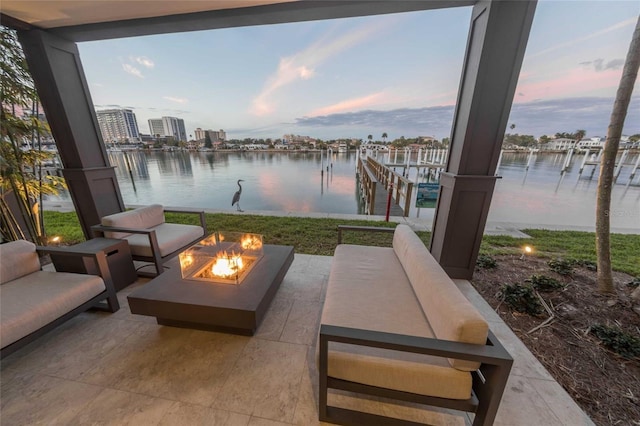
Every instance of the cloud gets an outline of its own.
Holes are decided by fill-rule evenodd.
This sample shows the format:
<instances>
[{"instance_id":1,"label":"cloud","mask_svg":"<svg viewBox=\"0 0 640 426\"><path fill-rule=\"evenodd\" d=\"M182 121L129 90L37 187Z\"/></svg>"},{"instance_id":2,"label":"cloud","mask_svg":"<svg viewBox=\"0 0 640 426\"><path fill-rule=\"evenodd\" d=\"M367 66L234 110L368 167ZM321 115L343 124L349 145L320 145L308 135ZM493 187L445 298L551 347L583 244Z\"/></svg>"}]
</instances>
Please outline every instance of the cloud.
<instances>
[{"instance_id":1,"label":"cloud","mask_svg":"<svg viewBox=\"0 0 640 426\"><path fill-rule=\"evenodd\" d=\"M621 69L623 66L625 61L622 58L611 60L605 64L603 58L599 58L592 61L581 62L578 64L583 66L589 68L593 65L593 67L596 72L600 72L608 70L614 70Z\"/></svg>"},{"instance_id":2,"label":"cloud","mask_svg":"<svg viewBox=\"0 0 640 426\"><path fill-rule=\"evenodd\" d=\"M326 35L303 50L287 57L281 58L277 69L267 80L262 90L253 100L249 112L260 117L274 112L275 107L273 98L278 90L297 81L312 79L316 74L316 68L333 56L358 44L372 36L376 31L374 25L355 29L336 38L331 34Z\"/></svg>"},{"instance_id":3,"label":"cloud","mask_svg":"<svg viewBox=\"0 0 640 426\"><path fill-rule=\"evenodd\" d=\"M517 87L517 92L526 95L517 98L517 102L527 102L539 99L560 98L565 98L577 96L595 94L599 91L606 91L614 94L620 80L620 71L613 69L614 64L600 65L601 71L596 73L590 68L586 68L585 65L597 67L596 61L593 61L580 67L566 70L562 70L554 77L549 79L536 81L529 81L525 79L520 80Z\"/></svg>"},{"instance_id":4,"label":"cloud","mask_svg":"<svg viewBox=\"0 0 640 426\"><path fill-rule=\"evenodd\" d=\"M140 70L129 64L122 64L124 71L136 77L144 79L144 77L141 72Z\"/></svg>"},{"instance_id":5,"label":"cloud","mask_svg":"<svg viewBox=\"0 0 640 426\"><path fill-rule=\"evenodd\" d=\"M308 115L312 116L316 116L333 114L341 112L357 110L358 109L369 108L375 105L378 105L388 100L386 97L384 92L378 92L362 97L345 100L331 105L314 110Z\"/></svg>"},{"instance_id":6,"label":"cloud","mask_svg":"<svg viewBox=\"0 0 640 426\"><path fill-rule=\"evenodd\" d=\"M598 37L602 35L625 27L631 25L635 25L637 18L634 17L617 23L609 27L603 29L575 39L564 42L527 56L528 60L560 49L561 49L573 46L581 43L587 40Z\"/></svg>"},{"instance_id":7,"label":"cloud","mask_svg":"<svg viewBox=\"0 0 640 426\"><path fill-rule=\"evenodd\" d=\"M421 108L407 108L384 111L369 110L356 112L332 114L324 116L296 118L295 126L317 131L321 129L331 130L335 128L339 132L349 131L356 134L365 135L377 130L405 136L436 135L440 138L449 136L453 120L454 106L437 106ZM597 97L575 97L514 104L508 122L517 124L518 133L537 136L578 129L585 129L589 135L606 135L614 99ZM640 116L640 95L631 99L623 134L631 134L640 133L640 122L628 118Z\"/></svg>"},{"instance_id":8,"label":"cloud","mask_svg":"<svg viewBox=\"0 0 640 426\"><path fill-rule=\"evenodd\" d=\"M169 96L163 96L163 99L169 100L169 101L181 104L185 104L188 103L188 99Z\"/></svg>"},{"instance_id":9,"label":"cloud","mask_svg":"<svg viewBox=\"0 0 640 426\"><path fill-rule=\"evenodd\" d=\"M141 65L149 69L154 68L155 64L152 60L148 58L143 56L135 57L131 56L130 59L132 62L136 62Z\"/></svg>"}]
</instances>

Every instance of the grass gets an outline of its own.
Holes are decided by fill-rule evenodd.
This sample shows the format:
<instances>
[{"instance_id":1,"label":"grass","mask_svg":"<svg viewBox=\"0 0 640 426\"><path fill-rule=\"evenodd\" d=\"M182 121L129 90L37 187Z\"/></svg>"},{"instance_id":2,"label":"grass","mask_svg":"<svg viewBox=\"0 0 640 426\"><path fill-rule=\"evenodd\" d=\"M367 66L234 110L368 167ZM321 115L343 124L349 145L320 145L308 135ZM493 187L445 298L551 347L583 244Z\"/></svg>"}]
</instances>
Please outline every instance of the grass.
<instances>
[{"instance_id":1,"label":"grass","mask_svg":"<svg viewBox=\"0 0 640 426\"><path fill-rule=\"evenodd\" d=\"M532 237L524 239L505 236L484 236L480 252L491 255L506 254L521 254L523 246L528 245L534 249L532 255L544 258L560 258L576 260L584 262L596 262L595 232L567 231L556 231L532 229L526 229L522 231ZM638 262L638 253L640 253L640 235L616 234L611 234L611 254L612 268L617 271L624 272L634 276L640 275L640 262Z\"/></svg>"},{"instance_id":2,"label":"grass","mask_svg":"<svg viewBox=\"0 0 640 426\"><path fill-rule=\"evenodd\" d=\"M239 231L263 234L265 244L281 244L294 246L297 253L320 255L332 255L337 243L337 224L389 227L394 227L395 224L375 221L264 216L229 214L206 214L209 233L215 230ZM529 245L534 249L531 255L546 258L560 257L574 260L596 262L595 233L571 231L524 230L531 238L524 239L505 236L484 236L479 253L486 255L511 254L522 254L522 246ZM614 270L625 272L633 276L640 276L640 265L637 256L640 251L640 235L611 234L612 266ZM64 244L72 244L85 241L75 212L64 213L51 211L44 211L44 218L47 235L51 236L60 235ZM379 233L345 232L343 236L343 243L370 245L391 246L391 235ZM194 215L178 214L167 214L167 221L172 222L198 224L198 218ZM419 237L428 246L430 232L418 232Z\"/></svg>"}]
</instances>

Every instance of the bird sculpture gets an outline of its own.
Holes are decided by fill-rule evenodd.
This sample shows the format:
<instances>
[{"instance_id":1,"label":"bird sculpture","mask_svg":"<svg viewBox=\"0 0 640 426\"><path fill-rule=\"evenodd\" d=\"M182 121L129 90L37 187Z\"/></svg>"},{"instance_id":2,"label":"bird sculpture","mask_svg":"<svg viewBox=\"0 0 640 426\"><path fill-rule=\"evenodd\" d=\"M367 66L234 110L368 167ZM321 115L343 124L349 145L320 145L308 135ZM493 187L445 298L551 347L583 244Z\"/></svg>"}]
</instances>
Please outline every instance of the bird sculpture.
<instances>
[{"instance_id":1,"label":"bird sculpture","mask_svg":"<svg viewBox=\"0 0 640 426\"><path fill-rule=\"evenodd\" d=\"M239 188L239 190L235 192L235 193L232 200L232 206L237 204L237 211L242 212L243 212L240 207L240 198L242 191L242 187L240 183L244 180L240 179L236 182Z\"/></svg>"}]
</instances>

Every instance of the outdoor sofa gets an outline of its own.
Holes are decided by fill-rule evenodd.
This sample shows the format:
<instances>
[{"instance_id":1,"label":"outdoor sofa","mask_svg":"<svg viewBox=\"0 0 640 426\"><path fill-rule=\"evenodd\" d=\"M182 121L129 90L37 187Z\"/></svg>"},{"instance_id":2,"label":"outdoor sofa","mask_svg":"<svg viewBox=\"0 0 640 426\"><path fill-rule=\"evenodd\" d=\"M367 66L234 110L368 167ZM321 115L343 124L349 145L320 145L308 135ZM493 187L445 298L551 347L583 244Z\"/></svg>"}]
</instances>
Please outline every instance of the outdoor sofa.
<instances>
[{"instance_id":1,"label":"outdoor sofa","mask_svg":"<svg viewBox=\"0 0 640 426\"><path fill-rule=\"evenodd\" d=\"M319 374L319 417L321 421L340 424L417 424L357 411L351 407L338 407L328 405L329 389L336 389L355 393L476 413L473 425L489 425L493 423L507 380L513 360L489 329L488 324L439 265L416 234L406 225L399 225L394 229L384 228L340 226L339 233L345 230L393 232L393 247L379 247L339 244L334 253L321 320L318 354Z\"/></svg>"},{"instance_id":2,"label":"outdoor sofa","mask_svg":"<svg viewBox=\"0 0 640 426\"><path fill-rule=\"evenodd\" d=\"M133 260L154 263L157 274L138 271L139 276L153 276L161 274L164 270L163 264L206 236L206 224L204 211L174 210L164 209L162 205L155 204L106 216L101 219L101 224L92 226L95 237L102 237L127 240L130 248ZM165 221L165 212L199 215L200 225L192 225L169 223Z\"/></svg>"},{"instance_id":3,"label":"outdoor sofa","mask_svg":"<svg viewBox=\"0 0 640 426\"><path fill-rule=\"evenodd\" d=\"M38 247L29 241L19 240L0 245L0 356L4 357L14 352L72 317L93 307L115 312L120 308L107 263L105 251L85 253L71 247ZM94 275L46 270L42 270L38 253L65 256L93 258L98 267L99 275Z\"/></svg>"}]
</instances>

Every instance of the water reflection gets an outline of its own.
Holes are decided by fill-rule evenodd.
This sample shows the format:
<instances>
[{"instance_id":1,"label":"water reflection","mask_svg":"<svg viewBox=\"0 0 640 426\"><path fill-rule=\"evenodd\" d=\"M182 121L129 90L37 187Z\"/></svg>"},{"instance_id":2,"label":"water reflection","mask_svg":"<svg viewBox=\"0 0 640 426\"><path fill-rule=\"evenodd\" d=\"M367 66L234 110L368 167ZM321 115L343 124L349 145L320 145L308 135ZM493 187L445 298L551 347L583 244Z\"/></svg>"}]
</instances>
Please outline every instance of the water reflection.
<instances>
[{"instance_id":1,"label":"water reflection","mask_svg":"<svg viewBox=\"0 0 640 426\"><path fill-rule=\"evenodd\" d=\"M359 198L355 174L356 153L334 153L330 155L306 152L128 152L126 158L123 152L109 153L110 162L115 166L119 185L126 204L144 204L159 203L171 206L198 207L233 211L230 199L236 190L235 181L243 178L243 209L248 212L260 210L361 214L363 207ZM588 166L580 173L583 155L574 155L562 173L567 158L566 154L525 153L504 153L496 174L502 177L496 184L489 217L493 221L563 225L591 226L595 221L595 202L598 177L594 166ZM613 189L612 208L622 213L612 219L612 226L640 227L640 172L631 177L632 167L624 166ZM439 173L438 169L419 170L413 167L407 175L414 183L434 181ZM390 159L399 164L406 163L405 155L401 152ZM410 217L417 217L419 211L412 207ZM637 159L637 155L626 160L633 165ZM388 160L390 156L379 154L378 159Z\"/></svg>"}]
</instances>

